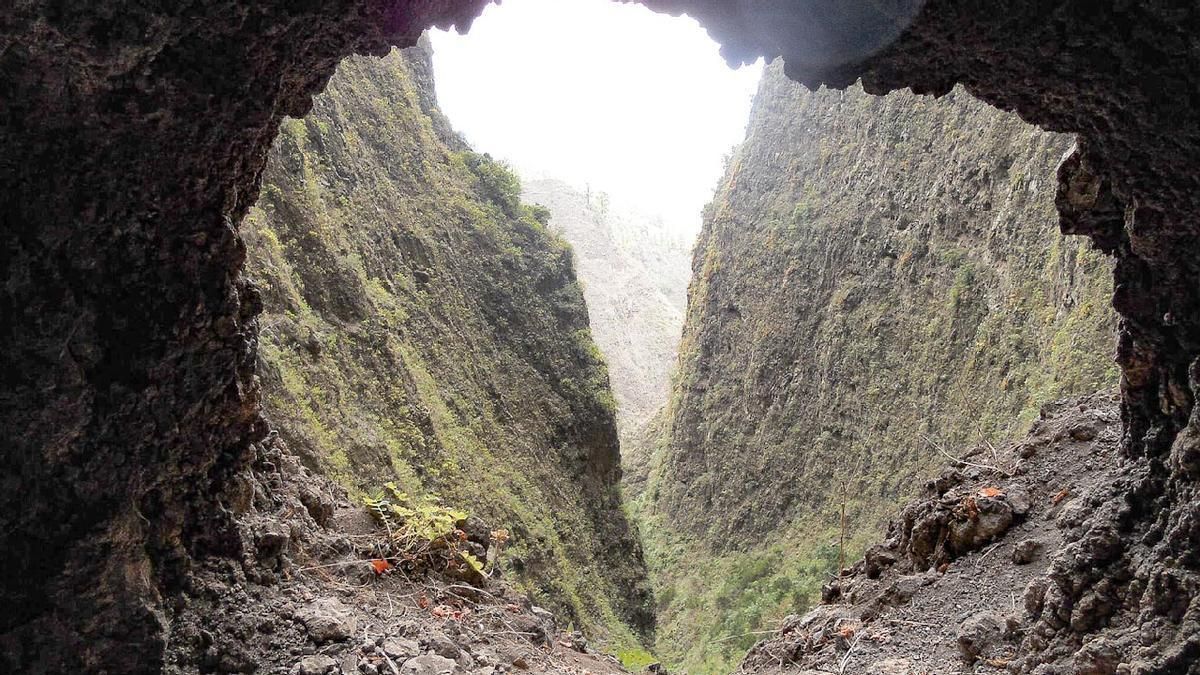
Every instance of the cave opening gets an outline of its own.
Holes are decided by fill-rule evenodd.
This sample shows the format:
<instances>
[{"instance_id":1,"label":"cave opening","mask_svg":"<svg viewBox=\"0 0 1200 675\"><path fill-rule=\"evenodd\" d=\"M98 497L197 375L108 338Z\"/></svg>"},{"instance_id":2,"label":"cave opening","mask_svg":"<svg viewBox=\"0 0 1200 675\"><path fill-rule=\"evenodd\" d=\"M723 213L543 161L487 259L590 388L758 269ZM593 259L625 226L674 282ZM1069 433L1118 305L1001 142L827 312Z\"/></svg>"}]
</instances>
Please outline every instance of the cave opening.
<instances>
[{"instance_id":1,"label":"cave opening","mask_svg":"<svg viewBox=\"0 0 1200 675\"><path fill-rule=\"evenodd\" d=\"M246 477L246 466L279 475L281 459L263 416L255 365L262 294L241 276L247 252L236 226L256 199L268 149L285 115L301 118L342 57L412 44L427 26L468 23L485 3L345 2L322 7L267 4L249 10L220 6L200 14L119 4L66 8L35 3L5 12L0 69L6 92L0 107L5 154L0 163L4 275L0 423L7 433L0 547L6 572L0 594L13 610L0 625L4 664L13 672L160 672L171 649L201 653L205 668L235 671L254 663L214 648L207 628L174 634L169 622L191 603L219 605L248 590L238 584L291 535L258 522L239 532L232 514L274 493ZM697 16L735 61L782 55L793 80L844 87L860 78L870 94L904 88L945 95L958 82L976 97L1050 130L1081 135L1078 146L1058 171L1056 205L1064 232L1086 235L1116 261L1113 304L1120 316L1118 344L1125 477L1094 503L1071 544L1078 556L1058 562L1040 597L1045 607L1025 664L1061 663L1113 673L1147 626L1152 645L1141 643L1140 672L1184 672L1196 664L1197 505L1194 395L1200 319L1195 219L1200 145L1195 117L1197 10L1119 3L1102 9L1065 4L902 2L882 12L876 3L811 2L754 8L708 0L648 0L652 8ZM813 44L852 45L883 33L887 44L834 61L814 59ZM327 517L325 500L299 488L293 505L315 521ZM416 422L437 425L465 410L425 410ZM459 157L462 167L480 182L489 165ZM416 292L430 274L424 267L410 274ZM312 353L330 347L297 332ZM393 242L420 257L424 242ZM584 453L576 462L582 474L596 465ZM551 440L580 430L547 429ZM416 372L413 390L429 384Z\"/></svg>"}]
</instances>

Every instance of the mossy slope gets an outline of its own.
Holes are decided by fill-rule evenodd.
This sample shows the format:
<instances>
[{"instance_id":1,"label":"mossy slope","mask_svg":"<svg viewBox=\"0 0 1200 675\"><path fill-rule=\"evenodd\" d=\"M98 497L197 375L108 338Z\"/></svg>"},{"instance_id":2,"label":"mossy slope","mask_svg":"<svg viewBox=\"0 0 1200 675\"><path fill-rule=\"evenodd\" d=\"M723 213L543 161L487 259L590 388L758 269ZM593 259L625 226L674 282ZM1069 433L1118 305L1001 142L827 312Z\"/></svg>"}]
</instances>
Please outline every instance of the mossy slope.
<instances>
[{"instance_id":1,"label":"mossy slope","mask_svg":"<svg viewBox=\"0 0 1200 675\"><path fill-rule=\"evenodd\" d=\"M268 417L306 462L362 495L391 480L415 494L431 493L514 533L506 564L510 574L574 624L617 643L633 643L633 633L649 634L652 624L640 544L620 505L618 443L607 370L592 340L569 245L546 230L543 215L520 203L518 178L488 157L471 152L436 109L428 44L384 57L346 59L305 120L288 120L272 149L260 200L245 224L250 269L265 298L261 371Z\"/></svg>"},{"instance_id":2,"label":"mossy slope","mask_svg":"<svg viewBox=\"0 0 1200 675\"><path fill-rule=\"evenodd\" d=\"M1114 331L1109 264L1082 239L1065 238L1057 232L1052 190L1055 167L1072 140L1038 131L957 91L940 100L903 93L873 98L860 90L810 92L786 79L777 63L764 74L744 145L736 152L707 215L695 255L677 384L657 442L649 489L638 504L660 600L659 652L694 673L728 670L769 622L806 606L837 563L838 510L846 489L851 555L875 535L885 515L947 459L936 449L995 442L1022 432L1045 400L1111 386L1116 376L1110 360Z\"/></svg>"}]
</instances>

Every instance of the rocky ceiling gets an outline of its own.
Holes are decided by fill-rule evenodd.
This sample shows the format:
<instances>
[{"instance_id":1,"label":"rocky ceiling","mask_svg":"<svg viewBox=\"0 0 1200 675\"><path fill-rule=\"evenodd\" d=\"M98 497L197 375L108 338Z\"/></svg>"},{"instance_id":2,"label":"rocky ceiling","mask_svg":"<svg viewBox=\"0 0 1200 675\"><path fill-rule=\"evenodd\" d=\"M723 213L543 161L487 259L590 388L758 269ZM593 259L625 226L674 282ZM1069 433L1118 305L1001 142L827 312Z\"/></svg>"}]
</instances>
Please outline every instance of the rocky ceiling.
<instances>
[{"instance_id":1,"label":"rocky ceiling","mask_svg":"<svg viewBox=\"0 0 1200 675\"><path fill-rule=\"evenodd\" d=\"M190 562L201 556L239 555L219 496L227 478L243 465L249 443L265 434L254 376L258 293L240 276L244 254L236 224L254 200L268 147L284 115L302 115L343 56L411 44L426 26L468 25L485 0L366 0L152 3L115 0L19 0L0 9L0 395L0 662L9 672L157 672L172 598L186 586ZM1117 259L1115 304L1123 318L1116 353L1122 372L1129 483L1108 507L1120 544L1082 562L1094 571L1064 570L1057 601L1066 609L1091 597L1118 605L1105 583L1170 589L1168 605L1196 614L1200 561L1200 447L1193 395L1200 383L1200 220L1200 8L1186 1L970 0L643 0L653 9L699 17L734 61L782 54L792 78L840 87L860 77L872 93L910 86L918 92L942 93L961 82L975 95L1049 129L1080 134L1079 150L1063 164L1057 193L1065 231L1088 235ZM1089 644L1089 634L1048 624L1042 649L1051 655ZM1200 658L1200 637L1184 653Z\"/></svg>"}]
</instances>

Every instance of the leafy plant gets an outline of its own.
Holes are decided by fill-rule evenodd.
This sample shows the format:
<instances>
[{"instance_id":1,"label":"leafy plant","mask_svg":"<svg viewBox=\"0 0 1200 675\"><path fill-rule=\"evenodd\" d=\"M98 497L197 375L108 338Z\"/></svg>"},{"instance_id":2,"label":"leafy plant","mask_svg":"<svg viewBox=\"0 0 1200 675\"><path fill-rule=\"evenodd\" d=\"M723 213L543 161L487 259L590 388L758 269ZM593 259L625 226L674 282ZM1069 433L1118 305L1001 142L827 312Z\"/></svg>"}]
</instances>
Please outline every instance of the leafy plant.
<instances>
[{"instance_id":1,"label":"leafy plant","mask_svg":"<svg viewBox=\"0 0 1200 675\"><path fill-rule=\"evenodd\" d=\"M459 574L468 579L481 579L486 565L469 551L462 548L468 536L458 525L467 519L467 513L444 506L435 498L429 495L416 498L403 491L393 482L387 482L379 493L363 498L364 504L388 532L388 541L384 553L385 559L394 559L409 569L423 568L440 569Z\"/></svg>"}]
</instances>

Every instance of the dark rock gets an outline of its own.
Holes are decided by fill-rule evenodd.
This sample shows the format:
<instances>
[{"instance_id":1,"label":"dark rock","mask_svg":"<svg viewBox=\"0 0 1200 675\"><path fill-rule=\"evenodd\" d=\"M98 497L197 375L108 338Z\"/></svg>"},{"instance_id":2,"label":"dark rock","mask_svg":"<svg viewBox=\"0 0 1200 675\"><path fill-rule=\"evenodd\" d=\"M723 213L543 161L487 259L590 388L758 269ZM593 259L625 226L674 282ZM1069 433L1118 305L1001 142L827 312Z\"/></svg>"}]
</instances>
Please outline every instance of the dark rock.
<instances>
[{"instance_id":1,"label":"dark rock","mask_svg":"<svg viewBox=\"0 0 1200 675\"><path fill-rule=\"evenodd\" d=\"M949 542L952 549L960 555L964 553L978 548L1004 532L1011 526L1014 520L1014 514L1012 506L1006 499L998 498L971 497L955 511L955 518L949 522Z\"/></svg>"},{"instance_id":2,"label":"dark rock","mask_svg":"<svg viewBox=\"0 0 1200 675\"><path fill-rule=\"evenodd\" d=\"M1012 553L1012 559L1015 564L1027 564L1033 561L1043 546L1040 541L1033 539L1026 539L1017 543L1014 547Z\"/></svg>"},{"instance_id":3,"label":"dark rock","mask_svg":"<svg viewBox=\"0 0 1200 675\"><path fill-rule=\"evenodd\" d=\"M1068 432L1071 438L1077 441L1090 441L1095 439L1097 435L1097 431L1094 425L1088 424L1083 424L1072 427Z\"/></svg>"},{"instance_id":4,"label":"dark rock","mask_svg":"<svg viewBox=\"0 0 1200 675\"><path fill-rule=\"evenodd\" d=\"M991 613L980 613L969 618L961 625L957 632L956 637L957 644L962 655L967 662L972 662L989 652L1000 643L1005 633L1006 623L1001 617Z\"/></svg>"},{"instance_id":5,"label":"dark rock","mask_svg":"<svg viewBox=\"0 0 1200 675\"><path fill-rule=\"evenodd\" d=\"M434 653L449 659L454 659L458 657L462 650L457 644L443 633L438 632L430 635L422 641L424 647Z\"/></svg>"},{"instance_id":6,"label":"dark rock","mask_svg":"<svg viewBox=\"0 0 1200 675\"><path fill-rule=\"evenodd\" d=\"M308 486L301 488L299 499L309 514L317 524L323 527L328 525L333 516L335 508L335 503L326 493Z\"/></svg>"},{"instance_id":7,"label":"dark rock","mask_svg":"<svg viewBox=\"0 0 1200 675\"><path fill-rule=\"evenodd\" d=\"M280 523L269 522L261 525L255 535L255 550L259 560L265 562L277 559L280 555L286 551L291 540L290 531Z\"/></svg>"},{"instance_id":8,"label":"dark rock","mask_svg":"<svg viewBox=\"0 0 1200 675\"><path fill-rule=\"evenodd\" d=\"M311 655L303 658L291 669L291 675L325 675L336 669L338 665L334 659L326 655Z\"/></svg>"},{"instance_id":9,"label":"dark rock","mask_svg":"<svg viewBox=\"0 0 1200 675\"><path fill-rule=\"evenodd\" d=\"M885 569L893 565L897 562L897 558L894 552L885 546L877 545L871 547L864 556L865 564L866 562L865 571L868 578L875 579L879 577Z\"/></svg>"}]
</instances>

